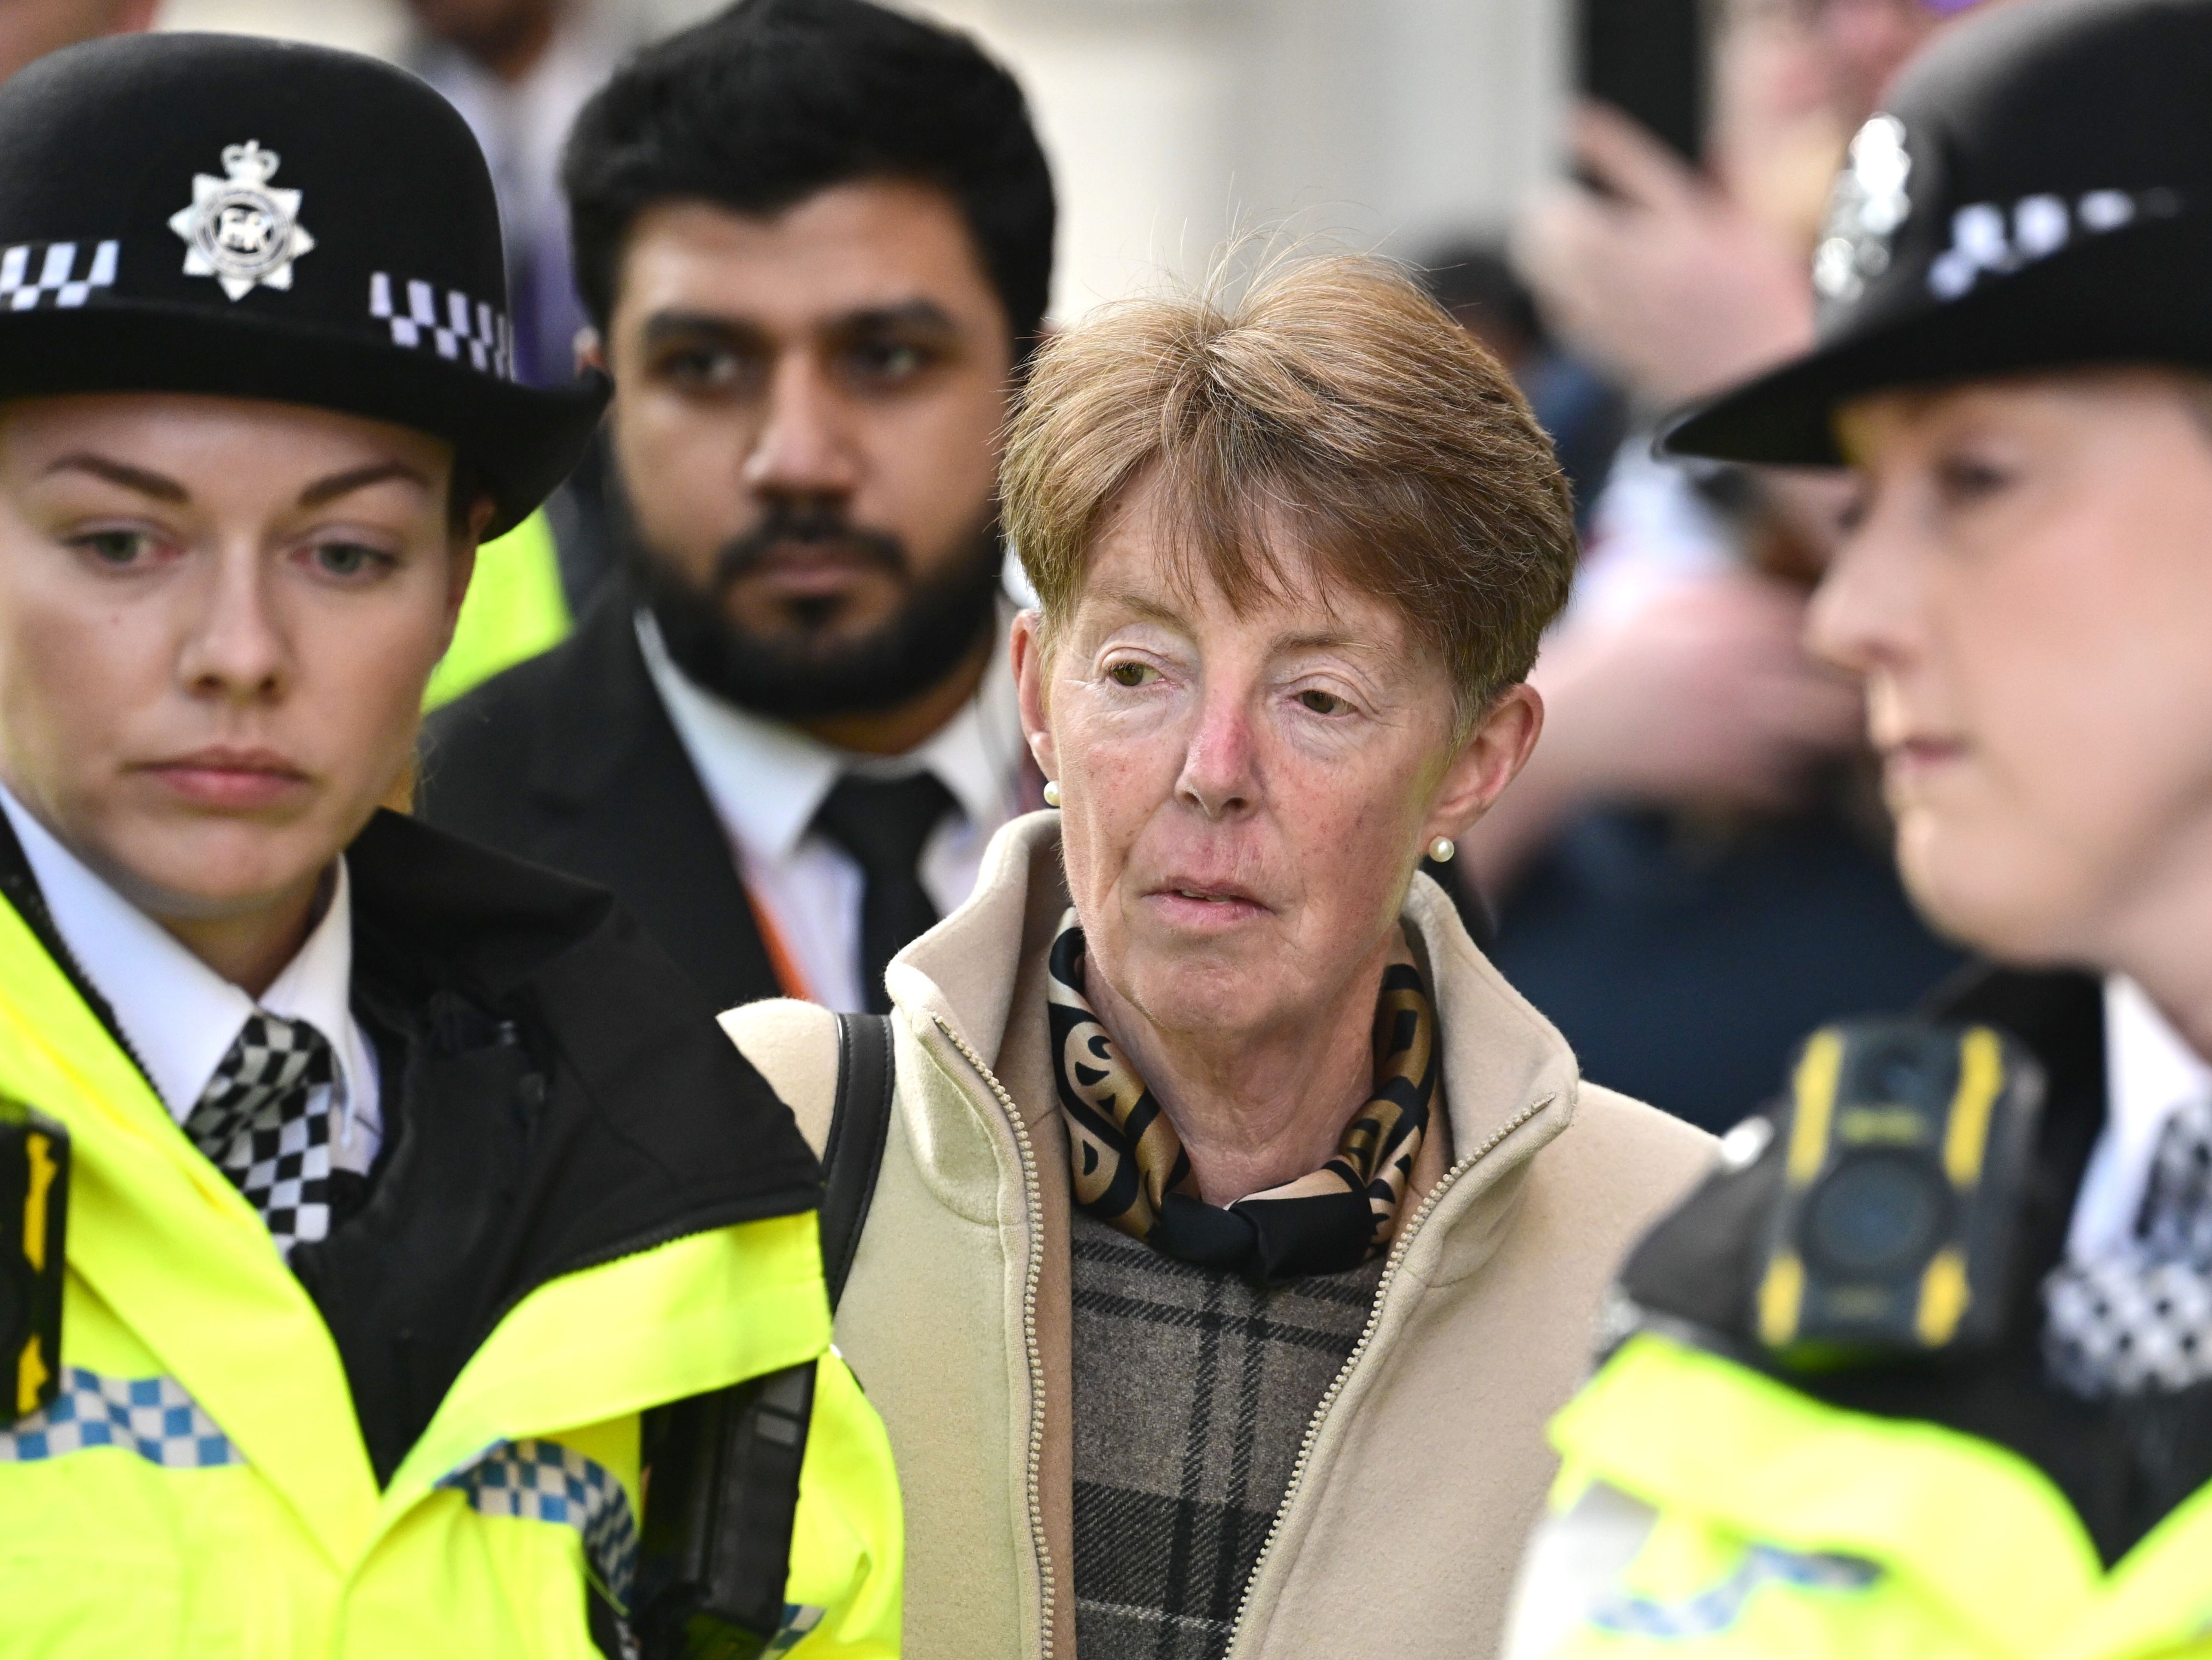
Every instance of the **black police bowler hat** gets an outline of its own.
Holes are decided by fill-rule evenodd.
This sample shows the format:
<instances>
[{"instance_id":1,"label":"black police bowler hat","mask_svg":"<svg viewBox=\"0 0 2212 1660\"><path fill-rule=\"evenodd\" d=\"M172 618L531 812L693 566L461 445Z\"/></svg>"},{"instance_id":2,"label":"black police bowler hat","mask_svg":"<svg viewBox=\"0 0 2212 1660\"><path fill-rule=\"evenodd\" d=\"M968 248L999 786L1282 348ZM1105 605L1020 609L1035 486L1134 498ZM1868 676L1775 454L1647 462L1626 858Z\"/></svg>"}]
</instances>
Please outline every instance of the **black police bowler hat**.
<instances>
[{"instance_id":1,"label":"black police bowler hat","mask_svg":"<svg viewBox=\"0 0 2212 1660\"><path fill-rule=\"evenodd\" d=\"M1678 418L1662 442L1668 453L1757 462L1826 465L1840 461L1832 418L1838 404L1863 392L2088 363L2151 362L2212 368L2212 0L2021 0L1958 26L1905 71L1887 108L1861 128L1835 188L1814 265L1819 344L1815 350Z\"/></svg>"},{"instance_id":2,"label":"black police bowler hat","mask_svg":"<svg viewBox=\"0 0 2212 1660\"><path fill-rule=\"evenodd\" d=\"M515 382L498 210L486 162L463 119L429 87L401 70L355 53L241 36L171 33L98 40L52 54L0 85L0 396L149 390L219 394L312 405L399 423L448 440L495 500L495 534L525 517L576 463L605 401L603 376L545 391Z\"/></svg>"}]
</instances>

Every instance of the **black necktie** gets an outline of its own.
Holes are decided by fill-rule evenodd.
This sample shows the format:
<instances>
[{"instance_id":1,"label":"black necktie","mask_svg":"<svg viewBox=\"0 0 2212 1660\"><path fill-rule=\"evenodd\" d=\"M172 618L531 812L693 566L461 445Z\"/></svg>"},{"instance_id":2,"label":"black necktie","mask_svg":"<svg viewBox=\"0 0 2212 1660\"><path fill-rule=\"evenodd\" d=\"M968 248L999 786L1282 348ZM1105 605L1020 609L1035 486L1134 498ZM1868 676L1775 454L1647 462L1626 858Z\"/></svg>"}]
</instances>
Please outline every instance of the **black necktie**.
<instances>
[{"instance_id":1,"label":"black necktie","mask_svg":"<svg viewBox=\"0 0 2212 1660\"><path fill-rule=\"evenodd\" d=\"M884 970L894 955L939 920L939 913L919 878L919 860L930 835L954 802L945 786L927 772L897 779L880 781L848 774L839 781L816 813L815 826L853 856L865 877L860 934L860 969L869 1011L887 1013L890 1005L883 984Z\"/></svg>"}]
</instances>

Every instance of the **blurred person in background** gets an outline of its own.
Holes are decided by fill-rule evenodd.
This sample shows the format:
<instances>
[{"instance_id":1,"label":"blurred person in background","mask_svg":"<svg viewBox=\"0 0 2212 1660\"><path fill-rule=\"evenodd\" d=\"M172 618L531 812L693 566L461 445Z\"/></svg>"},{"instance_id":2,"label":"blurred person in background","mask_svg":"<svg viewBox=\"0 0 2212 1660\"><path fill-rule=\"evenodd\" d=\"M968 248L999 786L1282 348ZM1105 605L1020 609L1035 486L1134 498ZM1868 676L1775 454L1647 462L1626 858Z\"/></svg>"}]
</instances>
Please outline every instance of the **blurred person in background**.
<instances>
[{"instance_id":1,"label":"blurred person in background","mask_svg":"<svg viewBox=\"0 0 2212 1660\"><path fill-rule=\"evenodd\" d=\"M413 27L400 60L443 94L465 119L490 164L502 216L515 373L527 383L551 387L568 384L577 373L588 320L574 279L567 205L559 176L562 149L577 113L626 52L643 40L635 8L619 0L405 0ZM453 645L428 688L428 707L441 707L504 668L552 648L566 638L610 569L602 537L592 534L606 463L604 440L596 436L568 481L504 543L465 606Z\"/></svg>"},{"instance_id":2,"label":"blurred person in background","mask_svg":"<svg viewBox=\"0 0 2212 1660\"><path fill-rule=\"evenodd\" d=\"M70 45L103 35L137 32L150 27L161 0L7 0L0 5L0 82L40 57Z\"/></svg>"},{"instance_id":3,"label":"blurred person in background","mask_svg":"<svg viewBox=\"0 0 2212 1660\"><path fill-rule=\"evenodd\" d=\"M1591 1074L1718 1130L1765 1098L1803 1030L1836 1008L1907 1008L1961 960L1916 916L1897 881L1850 682L1807 658L1801 643L1806 591L1820 570L1837 501L1833 483L1808 474L1785 482L1653 459L1641 435L1626 443L1591 516L1576 596L1532 678L1547 699L1547 734L1517 789L1468 842L1463 869L1494 908L1499 965L1562 1025ZM1520 230L1520 251L1547 315L1576 349L1617 375L1647 413L1796 349L1811 326L1810 258L1843 110L1874 70L1935 27L1936 15L1912 0L1825 0L1807 10L1743 0L1717 41L1707 174L1693 171L1616 111L1589 109L1579 127L1580 160L1607 188L1563 184Z\"/></svg>"},{"instance_id":4,"label":"blurred person in background","mask_svg":"<svg viewBox=\"0 0 2212 1660\"><path fill-rule=\"evenodd\" d=\"M1575 350L1632 392L1648 413L1674 406L1803 350L1813 338L1813 297L1804 252L1817 232L1824 191L1844 149L1898 70L1950 19L1972 9L1978 0L1728 0L1714 70L1714 106L1705 168L1692 167L1619 110L1589 104L1575 113L1571 149L1583 179L1561 182L1537 201L1516 228L1515 253L1550 324Z\"/></svg>"},{"instance_id":5,"label":"blurred person in background","mask_svg":"<svg viewBox=\"0 0 2212 1660\"><path fill-rule=\"evenodd\" d=\"M613 375L606 525L619 570L563 646L486 684L434 720L422 805L431 821L612 887L721 1007L783 992L850 1011L888 1006L881 976L891 955L967 897L990 834L1039 799L1014 704L994 484L1000 428L1047 304L1054 220L1052 183L1018 84L966 37L858 0L748 0L632 59L581 115L566 163L579 272L597 332L591 355Z\"/></svg>"},{"instance_id":6,"label":"blurred person in background","mask_svg":"<svg viewBox=\"0 0 2212 1660\"><path fill-rule=\"evenodd\" d=\"M1790 1116L1732 1134L1719 1172L1630 1258L1610 1359L1553 1428L1566 1465L1523 1579L1510 1657L2205 1656L2212 1557L2212 8L2207 0L2021 0L1931 47L1856 141L1822 246L1820 345L1677 426L1671 450L1754 464L1849 462L1854 483L1840 544L1811 609L1811 641L1866 681L1902 866L1917 903L1996 963L1930 1011L2009 1034L2041 1063L2040 1113L2020 1122L2021 1174L2002 1177L1966 1070L1944 1121L1940 1187L1851 1186L1898 1153L1832 1159L1862 1114L1889 1150L1910 1144L1827 1080L1810 1046ZM1846 1337L1836 1327L1887 1301L1902 1318ZM1946 1296L1943 1256L1976 1261Z\"/></svg>"},{"instance_id":7,"label":"blurred person in background","mask_svg":"<svg viewBox=\"0 0 2212 1660\"><path fill-rule=\"evenodd\" d=\"M567 210L559 179L562 149L577 112L635 41L622 11L605 0L405 0L416 32L402 60L448 99L465 118L491 165L505 230L517 374L532 385L565 385L574 374L578 337L587 322L571 268Z\"/></svg>"},{"instance_id":8,"label":"blurred person in background","mask_svg":"<svg viewBox=\"0 0 2212 1660\"><path fill-rule=\"evenodd\" d=\"M890 1429L908 1513L908 1660L1081 1654L1087 1660L1304 1660L1316 1654L1448 1660L1492 1653L1513 1566L1551 1468L1540 1424L1579 1377L1610 1255L1707 1165L1707 1136L1579 1078L1573 1052L1486 960L1421 871L1510 786L1541 721L1522 677L1571 578L1571 508L1547 442L1499 367L1395 269L1348 258L1280 269L1242 297L1170 297L1103 308L1043 348L1007 444L1006 518L1040 603L1014 623L1023 727L1057 806L1000 831L974 898L892 964L889 1104L877 1110L880 1168L836 1329ZM833 1189L855 1131L830 1128L858 1022L774 1000L731 1012L724 1024L831 1157Z\"/></svg>"},{"instance_id":9,"label":"blurred person in background","mask_svg":"<svg viewBox=\"0 0 2212 1660\"><path fill-rule=\"evenodd\" d=\"M1427 290L1450 315L1484 344L1511 374L1552 441L1573 495L1578 526L1585 523L1589 508L1600 494L1624 433L1627 409L1616 389L1549 339L1534 300L1500 246L1480 242L1454 242L1433 249L1418 265Z\"/></svg>"}]
</instances>

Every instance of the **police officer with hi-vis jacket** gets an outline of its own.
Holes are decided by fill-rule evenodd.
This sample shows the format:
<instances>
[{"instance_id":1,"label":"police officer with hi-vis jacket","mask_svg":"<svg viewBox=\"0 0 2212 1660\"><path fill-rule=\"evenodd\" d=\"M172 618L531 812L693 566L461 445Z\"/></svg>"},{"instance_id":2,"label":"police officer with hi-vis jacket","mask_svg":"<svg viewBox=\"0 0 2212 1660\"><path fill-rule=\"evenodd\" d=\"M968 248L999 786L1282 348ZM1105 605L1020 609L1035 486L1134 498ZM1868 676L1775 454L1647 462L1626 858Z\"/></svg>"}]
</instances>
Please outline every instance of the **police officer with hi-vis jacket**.
<instances>
[{"instance_id":1,"label":"police officer with hi-vis jacket","mask_svg":"<svg viewBox=\"0 0 2212 1660\"><path fill-rule=\"evenodd\" d=\"M172 34L89 43L43 60L0 88L0 1646L26 1655L579 1657L640 1652L890 1657L897 1651L899 1509L881 1425L833 1353L815 1221L819 1173L785 1109L715 1029L709 1010L605 894L428 830L379 804L404 797L424 683L449 637L481 538L515 524L573 464L601 409L603 386L534 391L513 380L497 214L484 162L460 119L422 82L366 58L246 38Z\"/></svg>"},{"instance_id":2,"label":"police officer with hi-vis jacket","mask_svg":"<svg viewBox=\"0 0 2212 1660\"><path fill-rule=\"evenodd\" d=\"M2088 1660L2212 1654L2212 0L2022 0L1966 22L1914 66L1853 142L1815 259L1822 327L1815 350L1690 415L1667 439L1674 453L1757 463L1847 464L1856 491L1808 626L1816 649L1864 677L1905 876L1925 913L1996 963L1923 1022L1843 1021L1806 1043L1780 1105L1729 1136L1714 1176L1640 1246L1624 1270L1608 1358L1553 1426L1563 1470L1517 1591L1508 1657L1971 1657Z\"/></svg>"}]
</instances>

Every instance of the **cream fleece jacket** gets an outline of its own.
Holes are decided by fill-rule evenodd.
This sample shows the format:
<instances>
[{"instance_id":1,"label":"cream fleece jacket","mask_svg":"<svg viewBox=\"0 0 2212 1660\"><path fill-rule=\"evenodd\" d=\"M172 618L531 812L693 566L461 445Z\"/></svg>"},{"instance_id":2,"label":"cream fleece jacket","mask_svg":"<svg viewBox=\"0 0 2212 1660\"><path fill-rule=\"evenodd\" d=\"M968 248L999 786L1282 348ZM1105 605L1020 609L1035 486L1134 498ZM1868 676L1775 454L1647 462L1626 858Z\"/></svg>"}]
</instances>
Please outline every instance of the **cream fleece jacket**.
<instances>
[{"instance_id":1,"label":"cream fleece jacket","mask_svg":"<svg viewBox=\"0 0 2212 1660\"><path fill-rule=\"evenodd\" d=\"M1466 933L1448 897L1424 876L1408 896L1404 919L1436 990L1450 1162L1400 1231L1364 1335L1323 1402L1245 1596L1231 1659L1483 1660L1495 1653L1515 1568L1555 1468L1543 1426L1586 1373L1601 1299L1626 1250L1704 1172L1714 1144L1701 1132L1608 1090L1583 1083L1565 1039L1504 981ZM890 1429L907 1514L907 1660L1073 1660L1069 1177L1048 1049L1043 959L1066 906L1055 813L1016 819L992 842L975 896L891 964L896 1102L880 1177L836 1325L836 1341ZM779 999L730 1011L724 1027L791 1105L818 1151L832 1111L836 1072L835 1022L822 1008Z\"/></svg>"}]
</instances>

